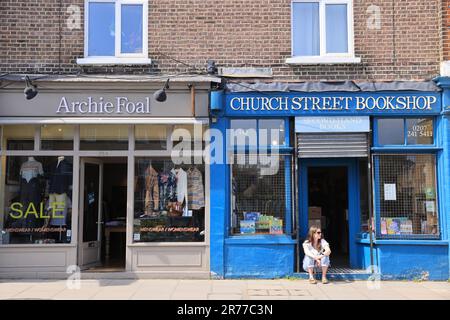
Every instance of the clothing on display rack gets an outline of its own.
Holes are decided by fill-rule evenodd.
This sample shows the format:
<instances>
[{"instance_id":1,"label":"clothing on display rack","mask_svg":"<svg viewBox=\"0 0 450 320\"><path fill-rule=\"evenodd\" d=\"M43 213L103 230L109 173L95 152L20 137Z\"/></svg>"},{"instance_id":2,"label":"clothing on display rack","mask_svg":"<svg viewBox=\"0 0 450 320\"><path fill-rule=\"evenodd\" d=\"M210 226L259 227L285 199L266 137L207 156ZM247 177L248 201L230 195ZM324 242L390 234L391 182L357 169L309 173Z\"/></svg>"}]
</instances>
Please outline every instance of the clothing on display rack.
<instances>
[{"instance_id":1,"label":"clothing on display rack","mask_svg":"<svg viewBox=\"0 0 450 320\"><path fill-rule=\"evenodd\" d=\"M179 169L172 169L172 173L176 174L177 192L177 201L180 205L184 203L183 212L183 216L189 216L188 209L188 182L187 173L181 168L177 168Z\"/></svg>"},{"instance_id":2,"label":"clothing on display rack","mask_svg":"<svg viewBox=\"0 0 450 320\"><path fill-rule=\"evenodd\" d=\"M199 210L205 206L205 201L204 190L203 179L201 171L196 167L190 167L187 172L187 184L188 194L189 208L193 210Z\"/></svg>"},{"instance_id":3,"label":"clothing on display rack","mask_svg":"<svg viewBox=\"0 0 450 320\"><path fill-rule=\"evenodd\" d=\"M162 211L168 210L167 209L169 202L177 202L177 188L176 175L171 171L169 172L165 172L158 175L159 195L159 210Z\"/></svg>"},{"instance_id":4,"label":"clothing on display rack","mask_svg":"<svg viewBox=\"0 0 450 320\"><path fill-rule=\"evenodd\" d=\"M23 163L20 169L21 182L20 183L20 202L26 211L32 204L37 211L41 202L42 197L42 193L41 182L39 178L44 175L42 164L34 159L33 157L29 157L27 162ZM39 221L36 215L30 214L19 220L17 227L22 227L26 228L35 227L39 227Z\"/></svg>"},{"instance_id":5,"label":"clothing on display rack","mask_svg":"<svg viewBox=\"0 0 450 320\"><path fill-rule=\"evenodd\" d=\"M56 194L60 195L69 193L70 187L72 184L72 167L71 163L62 157L58 157L58 162L55 168L51 173L49 183L49 194Z\"/></svg>"},{"instance_id":6,"label":"clothing on display rack","mask_svg":"<svg viewBox=\"0 0 450 320\"><path fill-rule=\"evenodd\" d=\"M145 171L145 211L144 209L146 215L150 215L156 211L159 211L159 187L158 174L156 170L150 164Z\"/></svg>"}]
</instances>

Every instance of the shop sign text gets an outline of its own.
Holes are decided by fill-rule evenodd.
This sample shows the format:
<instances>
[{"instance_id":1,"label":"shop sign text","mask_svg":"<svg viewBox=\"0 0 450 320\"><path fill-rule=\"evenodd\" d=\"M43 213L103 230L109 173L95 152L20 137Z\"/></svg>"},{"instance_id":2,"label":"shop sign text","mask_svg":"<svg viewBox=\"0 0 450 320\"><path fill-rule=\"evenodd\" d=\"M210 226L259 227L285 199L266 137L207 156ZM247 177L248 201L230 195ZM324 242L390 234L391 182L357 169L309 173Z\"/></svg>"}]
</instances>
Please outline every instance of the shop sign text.
<instances>
[{"instance_id":1,"label":"shop sign text","mask_svg":"<svg viewBox=\"0 0 450 320\"><path fill-rule=\"evenodd\" d=\"M111 100L105 100L102 96L97 99L88 96L86 100L78 101L71 101L65 97L62 97L56 111L57 114L151 114L150 99L148 96L142 101L133 101L126 97L121 96Z\"/></svg>"},{"instance_id":2,"label":"shop sign text","mask_svg":"<svg viewBox=\"0 0 450 320\"><path fill-rule=\"evenodd\" d=\"M227 100L227 105L228 111L234 114L239 113L251 112L266 113L270 112L277 113L344 113L351 112L360 113L383 112L410 112L437 111L434 109L439 108L438 97L434 95L412 95L357 95L353 96L349 95L345 96L304 96L294 95L272 96L229 96Z\"/></svg>"}]
</instances>

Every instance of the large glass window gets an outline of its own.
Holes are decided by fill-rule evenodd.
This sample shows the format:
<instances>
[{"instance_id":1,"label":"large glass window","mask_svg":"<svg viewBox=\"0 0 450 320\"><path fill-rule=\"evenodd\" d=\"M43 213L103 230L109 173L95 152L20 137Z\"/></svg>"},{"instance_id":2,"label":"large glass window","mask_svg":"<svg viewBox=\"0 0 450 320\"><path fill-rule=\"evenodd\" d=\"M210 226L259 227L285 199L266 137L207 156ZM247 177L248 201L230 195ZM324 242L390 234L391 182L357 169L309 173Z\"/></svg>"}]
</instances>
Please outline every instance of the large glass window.
<instances>
[{"instance_id":1,"label":"large glass window","mask_svg":"<svg viewBox=\"0 0 450 320\"><path fill-rule=\"evenodd\" d=\"M436 159L434 154L404 154L388 155L374 155L374 171L376 210L378 217L379 224L377 232L378 237L384 238L395 237L405 238L412 237L434 238L439 237L439 219L437 202L436 175Z\"/></svg>"},{"instance_id":2,"label":"large glass window","mask_svg":"<svg viewBox=\"0 0 450 320\"><path fill-rule=\"evenodd\" d=\"M70 125L43 125L41 128L41 150L73 150L73 142L75 131L74 126Z\"/></svg>"},{"instance_id":3,"label":"large glass window","mask_svg":"<svg viewBox=\"0 0 450 320\"><path fill-rule=\"evenodd\" d=\"M233 160L232 168L231 199L231 226L232 234L243 234L247 235L266 234L283 234L285 224L286 210L290 205L290 194L289 183L286 183L286 166L287 156L279 155L265 155L266 159L253 155L235 154Z\"/></svg>"},{"instance_id":4,"label":"large glass window","mask_svg":"<svg viewBox=\"0 0 450 320\"><path fill-rule=\"evenodd\" d=\"M167 139L168 129L166 125L135 125L135 150L167 150Z\"/></svg>"},{"instance_id":5,"label":"large glass window","mask_svg":"<svg viewBox=\"0 0 450 320\"><path fill-rule=\"evenodd\" d=\"M127 125L80 125L80 150L128 150L128 143L129 133Z\"/></svg>"},{"instance_id":6,"label":"large glass window","mask_svg":"<svg viewBox=\"0 0 450 320\"><path fill-rule=\"evenodd\" d=\"M89 56L115 56L115 6L114 2L97 2L89 1L89 17L88 24L89 28L88 37L88 52Z\"/></svg>"},{"instance_id":7,"label":"large glass window","mask_svg":"<svg viewBox=\"0 0 450 320\"><path fill-rule=\"evenodd\" d=\"M285 146L286 142L285 119L262 119L258 120L246 119L232 119L229 127L233 130L231 133L230 140L233 146L240 146L238 147L247 146L255 147L257 146L265 148L266 147L279 147Z\"/></svg>"},{"instance_id":8,"label":"large glass window","mask_svg":"<svg viewBox=\"0 0 450 320\"><path fill-rule=\"evenodd\" d=\"M1 244L38 244L61 243L70 243L72 234L71 224L72 208L72 190L73 158L69 157L8 156L2 158L6 161L1 166L6 169L2 172L1 181L1 190L0 201L4 212L2 216Z\"/></svg>"},{"instance_id":9,"label":"large glass window","mask_svg":"<svg viewBox=\"0 0 450 320\"><path fill-rule=\"evenodd\" d=\"M377 145L383 146L384 145L401 145L405 146L418 145L434 145L434 131L433 118L426 117L424 118L383 118L377 119L377 141L376 139Z\"/></svg>"},{"instance_id":10,"label":"large glass window","mask_svg":"<svg viewBox=\"0 0 450 320\"><path fill-rule=\"evenodd\" d=\"M33 150L34 148L35 127L32 125L4 125L3 128L3 146L6 147L6 150Z\"/></svg>"},{"instance_id":11,"label":"large glass window","mask_svg":"<svg viewBox=\"0 0 450 320\"><path fill-rule=\"evenodd\" d=\"M134 205L134 229L133 238L134 242L204 242L205 228L205 190L204 186L205 178L204 165L176 165L169 159L142 158L135 159L135 182Z\"/></svg>"}]
</instances>

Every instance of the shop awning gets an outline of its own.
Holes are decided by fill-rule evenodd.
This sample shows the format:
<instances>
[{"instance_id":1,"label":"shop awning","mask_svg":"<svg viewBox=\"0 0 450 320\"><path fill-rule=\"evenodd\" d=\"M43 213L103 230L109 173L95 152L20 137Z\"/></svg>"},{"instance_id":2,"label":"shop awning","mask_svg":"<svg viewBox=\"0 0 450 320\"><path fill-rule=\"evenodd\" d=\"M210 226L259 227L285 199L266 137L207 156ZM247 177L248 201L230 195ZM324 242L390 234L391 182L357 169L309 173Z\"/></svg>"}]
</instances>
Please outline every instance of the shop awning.
<instances>
[{"instance_id":1,"label":"shop awning","mask_svg":"<svg viewBox=\"0 0 450 320\"><path fill-rule=\"evenodd\" d=\"M352 81L330 82L320 81L318 82L307 82L291 83L273 82L269 83L261 82L250 83L244 82L229 82L226 86L227 91L232 92L366 92L389 91L412 91L435 92L442 90L432 81L401 81L379 82L362 82Z\"/></svg>"}]
</instances>

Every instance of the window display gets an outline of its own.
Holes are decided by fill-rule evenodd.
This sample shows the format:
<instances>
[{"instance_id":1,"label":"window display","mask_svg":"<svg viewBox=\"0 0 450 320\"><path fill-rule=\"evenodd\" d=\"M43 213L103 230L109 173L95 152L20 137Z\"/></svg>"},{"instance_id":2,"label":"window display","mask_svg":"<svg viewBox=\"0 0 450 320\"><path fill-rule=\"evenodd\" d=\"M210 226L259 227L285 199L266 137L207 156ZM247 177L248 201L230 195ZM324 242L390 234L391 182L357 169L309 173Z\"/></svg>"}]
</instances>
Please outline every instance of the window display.
<instances>
[{"instance_id":1,"label":"window display","mask_svg":"<svg viewBox=\"0 0 450 320\"><path fill-rule=\"evenodd\" d=\"M258 234L280 234L284 233L284 221L286 213L286 207L290 206L289 193L289 188L286 184L285 169L286 156L276 156L273 162L266 164L259 160L257 155L241 155L235 154L232 169L232 234L239 234L253 235Z\"/></svg>"},{"instance_id":2,"label":"window display","mask_svg":"<svg viewBox=\"0 0 450 320\"><path fill-rule=\"evenodd\" d=\"M439 218L437 207L436 182L436 160L434 155L428 154L401 154L397 155L374 155L375 172L376 208L379 218L379 225L378 236L384 238L394 237L407 238L415 236L427 238L434 238L439 237Z\"/></svg>"},{"instance_id":3,"label":"window display","mask_svg":"<svg viewBox=\"0 0 450 320\"><path fill-rule=\"evenodd\" d=\"M135 165L135 199L134 234L133 238L135 242L187 242L204 241L204 210L205 206L204 177L204 165L174 165L171 160L144 158L137 158Z\"/></svg>"},{"instance_id":4,"label":"window display","mask_svg":"<svg viewBox=\"0 0 450 320\"><path fill-rule=\"evenodd\" d=\"M71 236L72 182L73 161L72 157L37 157L9 156L6 160L6 173L2 178L2 185L3 189L2 200L4 212L1 244L31 244L54 243L70 243Z\"/></svg>"}]
</instances>

